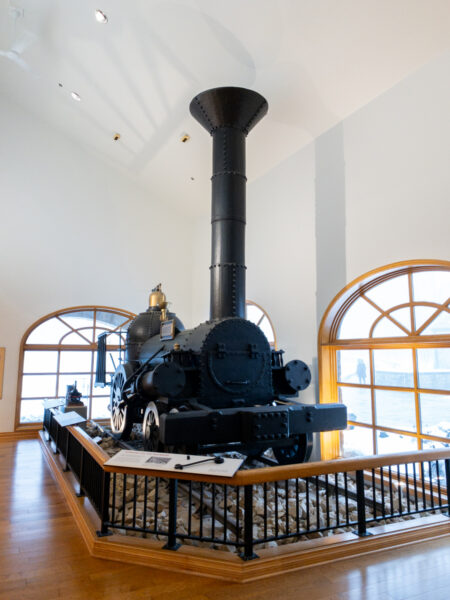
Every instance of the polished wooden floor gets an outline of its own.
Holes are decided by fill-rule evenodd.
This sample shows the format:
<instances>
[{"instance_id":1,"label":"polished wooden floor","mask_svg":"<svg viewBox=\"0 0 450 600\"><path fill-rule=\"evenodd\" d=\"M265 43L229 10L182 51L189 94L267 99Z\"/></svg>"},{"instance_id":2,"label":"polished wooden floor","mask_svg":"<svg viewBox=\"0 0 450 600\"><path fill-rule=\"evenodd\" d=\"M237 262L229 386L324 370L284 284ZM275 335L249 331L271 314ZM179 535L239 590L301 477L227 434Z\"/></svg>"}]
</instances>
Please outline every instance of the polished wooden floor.
<instances>
[{"instance_id":1,"label":"polished wooden floor","mask_svg":"<svg viewBox=\"0 0 450 600\"><path fill-rule=\"evenodd\" d=\"M89 554L73 520L62 495L55 483L43 457L37 440L25 440L17 442L0 442L0 600L82 600L94 600L106 598L125 600L223 600L227 599L258 600L298 599L313 600L447 600L450 596L450 537L316 567L290 574L246 584L227 583L222 581L161 571L92 558Z\"/></svg>"}]
</instances>

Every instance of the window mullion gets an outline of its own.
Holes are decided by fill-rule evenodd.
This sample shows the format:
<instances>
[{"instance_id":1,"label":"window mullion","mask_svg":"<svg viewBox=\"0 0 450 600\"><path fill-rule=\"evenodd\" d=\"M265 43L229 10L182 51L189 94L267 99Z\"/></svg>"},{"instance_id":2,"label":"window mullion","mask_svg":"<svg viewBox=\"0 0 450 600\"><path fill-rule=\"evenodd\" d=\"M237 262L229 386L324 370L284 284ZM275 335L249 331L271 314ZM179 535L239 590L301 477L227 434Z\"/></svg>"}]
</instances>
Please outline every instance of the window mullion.
<instances>
[{"instance_id":1,"label":"window mullion","mask_svg":"<svg viewBox=\"0 0 450 600\"><path fill-rule=\"evenodd\" d=\"M413 354L413 364L414 386L415 401L416 419L416 429L418 444L418 449L422 449L421 430L420 406L419 403L418 380L417 361L417 352L415 348L412 348L411 350Z\"/></svg>"},{"instance_id":2,"label":"window mullion","mask_svg":"<svg viewBox=\"0 0 450 600\"><path fill-rule=\"evenodd\" d=\"M376 418L375 395L374 370L373 361L374 363L373 351L371 348L369 351L370 381L371 389L371 399L372 421L372 431L373 453L376 454L377 452L376 426Z\"/></svg>"},{"instance_id":3,"label":"window mullion","mask_svg":"<svg viewBox=\"0 0 450 600\"><path fill-rule=\"evenodd\" d=\"M61 351L62 350L58 349L57 358L56 377L56 385L55 398L57 398L58 397L59 385L60 367Z\"/></svg>"}]
</instances>

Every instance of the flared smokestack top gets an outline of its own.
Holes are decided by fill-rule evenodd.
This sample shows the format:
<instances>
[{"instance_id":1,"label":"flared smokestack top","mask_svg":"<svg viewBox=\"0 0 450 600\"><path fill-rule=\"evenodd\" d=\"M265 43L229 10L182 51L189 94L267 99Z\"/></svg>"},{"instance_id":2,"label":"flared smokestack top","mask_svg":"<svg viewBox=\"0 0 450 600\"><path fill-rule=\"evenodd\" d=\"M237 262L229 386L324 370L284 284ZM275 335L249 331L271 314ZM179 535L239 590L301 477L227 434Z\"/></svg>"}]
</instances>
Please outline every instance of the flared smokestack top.
<instances>
[{"instance_id":1,"label":"flared smokestack top","mask_svg":"<svg viewBox=\"0 0 450 600\"><path fill-rule=\"evenodd\" d=\"M258 93L248 89L232 87L223 87L205 91L194 98L190 105L191 115L213 136L212 213L211 217L212 229L212 245L210 318L215 319L230 317L245 317L245 223L246 213L245 190L246 183L245 164L245 137L251 130L265 115L268 109L267 101Z\"/></svg>"},{"instance_id":2,"label":"flared smokestack top","mask_svg":"<svg viewBox=\"0 0 450 600\"><path fill-rule=\"evenodd\" d=\"M191 101L190 110L193 117L211 134L218 128L230 127L241 130L246 136L256 124L267 114L268 104L264 97L252 90L235 87L222 87L208 90L199 94Z\"/></svg>"}]
</instances>

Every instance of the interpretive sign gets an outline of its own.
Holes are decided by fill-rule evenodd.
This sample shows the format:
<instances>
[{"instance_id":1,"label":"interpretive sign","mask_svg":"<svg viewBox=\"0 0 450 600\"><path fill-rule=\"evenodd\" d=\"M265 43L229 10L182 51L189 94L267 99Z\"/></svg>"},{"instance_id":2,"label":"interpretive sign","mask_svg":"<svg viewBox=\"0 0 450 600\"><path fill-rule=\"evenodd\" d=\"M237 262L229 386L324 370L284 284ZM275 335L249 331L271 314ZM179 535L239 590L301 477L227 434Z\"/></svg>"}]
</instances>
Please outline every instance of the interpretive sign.
<instances>
[{"instance_id":1,"label":"interpretive sign","mask_svg":"<svg viewBox=\"0 0 450 600\"><path fill-rule=\"evenodd\" d=\"M53 418L60 426L64 427L72 425L80 424L86 421L86 419L74 411L70 411L65 413L58 413L54 414Z\"/></svg>"},{"instance_id":2,"label":"interpretive sign","mask_svg":"<svg viewBox=\"0 0 450 600\"><path fill-rule=\"evenodd\" d=\"M215 456L207 456L150 452L126 450L122 450L105 462L105 465L118 467L122 467L189 473L215 476L232 477L242 464L244 459L238 459Z\"/></svg>"},{"instance_id":3,"label":"interpretive sign","mask_svg":"<svg viewBox=\"0 0 450 600\"><path fill-rule=\"evenodd\" d=\"M55 408L61 406L66 402L63 398L58 398L56 399L48 399L44 400L44 408L46 409Z\"/></svg>"}]
</instances>

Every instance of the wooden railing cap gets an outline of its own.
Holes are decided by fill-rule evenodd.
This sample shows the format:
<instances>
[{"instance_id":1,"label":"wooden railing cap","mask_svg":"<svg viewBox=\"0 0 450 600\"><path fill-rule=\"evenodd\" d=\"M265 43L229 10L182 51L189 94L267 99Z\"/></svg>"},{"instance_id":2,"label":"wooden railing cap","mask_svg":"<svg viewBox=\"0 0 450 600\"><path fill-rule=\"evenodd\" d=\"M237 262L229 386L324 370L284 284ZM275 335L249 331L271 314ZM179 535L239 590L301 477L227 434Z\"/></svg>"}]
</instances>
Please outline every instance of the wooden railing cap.
<instances>
[{"instance_id":1,"label":"wooden railing cap","mask_svg":"<svg viewBox=\"0 0 450 600\"><path fill-rule=\"evenodd\" d=\"M160 470L140 469L110 466L104 464L110 457L101 447L97 445L87 433L78 426L71 426L67 428L106 472L184 480L199 481L236 486L251 485L284 480L347 472L423 462L429 462L444 459L450 459L450 448L423 450L385 455L379 455L338 459L292 465L284 465L244 470L237 472L234 477L230 478L184 473L165 472Z\"/></svg>"}]
</instances>

